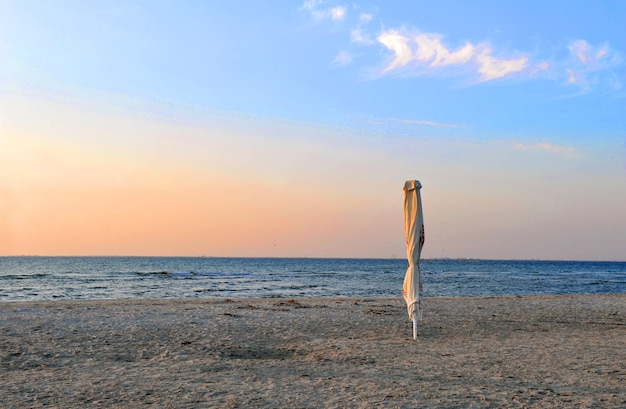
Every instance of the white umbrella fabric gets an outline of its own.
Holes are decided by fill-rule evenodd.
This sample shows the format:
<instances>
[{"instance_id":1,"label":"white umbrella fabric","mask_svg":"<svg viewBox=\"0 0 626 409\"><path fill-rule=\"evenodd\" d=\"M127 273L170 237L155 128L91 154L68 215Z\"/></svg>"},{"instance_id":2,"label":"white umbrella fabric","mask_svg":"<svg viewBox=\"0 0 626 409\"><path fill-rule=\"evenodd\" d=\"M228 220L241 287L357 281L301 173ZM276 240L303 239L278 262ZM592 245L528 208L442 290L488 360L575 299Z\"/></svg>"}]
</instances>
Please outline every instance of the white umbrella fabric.
<instances>
[{"instance_id":1,"label":"white umbrella fabric","mask_svg":"<svg viewBox=\"0 0 626 409\"><path fill-rule=\"evenodd\" d=\"M413 338L417 340L417 323L422 317L422 311L421 304L423 292L421 273L419 264L421 252L424 244L424 226L420 190L422 186L420 182L416 180L407 180L404 186L404 222L407 256L409 264L405 276L403 287L403 296L406 301L409 317L413 322Z\"/></svg>"}]
</instances>

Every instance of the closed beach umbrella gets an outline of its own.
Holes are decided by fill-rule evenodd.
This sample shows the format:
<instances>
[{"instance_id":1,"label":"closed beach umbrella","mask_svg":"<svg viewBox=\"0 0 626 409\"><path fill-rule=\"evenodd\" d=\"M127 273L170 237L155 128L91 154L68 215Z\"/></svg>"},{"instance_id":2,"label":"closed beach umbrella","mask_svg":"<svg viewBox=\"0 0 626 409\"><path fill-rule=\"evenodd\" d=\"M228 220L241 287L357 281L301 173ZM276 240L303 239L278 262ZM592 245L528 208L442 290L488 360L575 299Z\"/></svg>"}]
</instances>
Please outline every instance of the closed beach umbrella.
<instances>
[{"instance_id":1,"label":"closed beach umbrella","mask_svg":"<svg viewBox=\"0 0 626 409\"><path fill-rule=\"evenodd\" d=\"M423 289L420 268L419 264L421 251L424 244L424 228L422 208L420 192L421 186L420 182L416 180L407 180L404 186L404 222L407 256L409 265L406 272L403 287L403 296L406 301L409 317L413 322L413 338L417 339L417 321L422 318L422 310L421 305Z\"/></svg>"}]
</instances>

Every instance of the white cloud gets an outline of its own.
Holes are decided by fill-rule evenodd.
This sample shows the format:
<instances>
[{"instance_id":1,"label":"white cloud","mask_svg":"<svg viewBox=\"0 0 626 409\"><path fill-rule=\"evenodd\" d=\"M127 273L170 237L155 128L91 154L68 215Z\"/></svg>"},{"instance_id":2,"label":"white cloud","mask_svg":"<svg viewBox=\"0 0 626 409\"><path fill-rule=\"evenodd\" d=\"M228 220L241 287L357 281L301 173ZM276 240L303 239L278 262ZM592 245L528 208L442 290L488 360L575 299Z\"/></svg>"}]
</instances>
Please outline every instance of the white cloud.
<instances>
[{"instance_id":1,"label":"white cloud","mask_svg":"<svg viewBox=\"0 0 626 409\"><path fill-rule=\"evenodd\" d=\"M610 64L613 60L609 57L614 57L615 53L611 52L610 48L606 45L599 47L595 47L584 40L576 40L569 44L568 48L572 56L575 57L574 62L580 63L582 65L596 68L600 66L604 63Z\"/></svg>"},{"instance_id":2,"label":"white cloud","mask_svg":"<svg viewBox=\"0 0 626 409\"><path fill-rule=\"evenodd\" d=\"M394 59L382 70L382 74L405 67L413 61L416 65L427 64L431 68L446 67L444 66L473 64L477 66L481 81L495 80L524 70L528 67L528 58L524 56L513 59L502 59L492 56L492 49L484 45L474 45L468 42L464 46L452 51L443 44L441 35L434 33L426 33L411 37L406 36L395 30L389 30L382 33L377 39L382 44L394 53Z\"/></svg>"},{"instance_id":3,"label":"white cloud","mask_svg":"<svg viewBox=\"0 0 626 409\"><path fill-rule=\"evenodd\" d=\"M325 1L315 0L307 0L302 4L302 9L307 10L315 20L323 20L330 19L334 21L338 21L343 20L346 16L347 8L343 6L338 6L326 8L322 7Z\"/></svg>"},{"instance_id":4,"label":"white cloud","mask_svg":"<svg viewBox=\"0 0 626 409\"><path fill-rule=\"evenodd\" d=\"M566 87L576 87L579 91L572 96L580 95L593 90L601 89L614 91L623 88L618 76L612 69L623 64L623 56L610 48L608 44L596 46L581 38L571 42L567 46L568 55L564 58L553 56L544 56L540 61L533 61L532 56L540 55L540 50L529 53L519 52L511 55L509 50L500 50L487 43L466 41L458 45L450 46L439 33L410 33L411 28L385 29L376 36L369 26L375 16L362 10L358 5L343 6L337 0L305 0L300 9L308 11L315 21L341 21L348 34L352 46L367 46L377 44L383 45L391 53L383 68L376 69L376 73L369 73L373 77L395 74L406 75L420 75L442 73L468 77L470 83L478 83L513 77L531 79L546 79L558 82ZM333 66L345 66L353 63L354 53L349 48L337 54L332 62Z\"/></svg>"},{"instance_id":5,"label":"white cloud","mask_svg":"<svg viewBox=\"0 0 626 409\"><path fill-rule=\"evenodd\" d=\"M358 17L358 20L350 31L351 42L358 44L369 45L376 44L372 37L365 28L368 24L374 17L373 14L361 12ZM358 9L358 5L353 5L354 9Z\"/></svg>"},{"instance_id":6,"label":"white cloud","mask_svg":"<svg viewBox=\"0 0 626 409\"><path fill-rule=\"evenodd\" d=\"M417 45L417 49L415 53L415 59L420 62L430 62L431 67L443 66L455 64L465 64L471 59L474 52L474 46L468 43L464 47L452 52L442 45L440 34L422 34L415 37L414 40Z\"/></svg>"},{"instance_id":7,"label":"white cloud","mask_svg":"<svg viewBox=\"0 0 626 409\"><path fill-rule=\"evenodd\" d=\"M394 59L382 72L383 74L396 69L406 66L413 58L413 54L411 49L408 44L410 39L393 30L391 30L381 34L377 39L381 43L389 49L394 52Z\"/></svg>"},{"instance_id":8,"label":"white cloud","mask_svg":"<svg viewBox=\"0 0 626 409\"><path fill-rule=\"evenodd\" d=\"M331 9L330 10L330 15L332 20L341 20L345 17L346 13L346 8L344 7L335 7Z\"/></svg>"},{"instance_id":9,"label":"white cloud","mask_svg":"<svg viewBox=\"0 0 626 409\"><path fill-rule=\"evenodd\" d=\"M576 56L578 60L582 63L588 62L589 56L588 57L589 48L588 43L583 40L578 40L571 43L568 48L572 54Z\"/></svg>"},{"instance_id":10,"label":"white cloud","mask_svg":"<svg viewBox=\"0 0 626 409\"><path fill-rule=\"evenodd\" d=\"M528 64L528 57L522 57L515 59L501 59L491 56L491 49L485 48L475 58L479 65L478 71L482 74L482 80L485 81L501 78L511 74L519 72L525 69Z\"/></svg>"},{"instance_id":11,"label":"white cloud","mask_svg":"<svg viewBox=\"0 0 626 409\"><path fill-rule=\"evenodd\" d=\"M350 33L351 37L351 41L355 43L366 44L373 44L374 42L370 36L362 31L361 29L353 29Z\"/></svg>"},{"instance_id":12,"label":"white cloud","mask_svg":"<svg viewBox=\"0 0 626 409\"><path fill-rule=\"evenodd\" d=\"M584 93L591 91L594 88L602 88L616 90L620 88L619 82L615 82L615 76L610 69L622 64L622 59L620 54L610 49L609 45L595 46L584 40L574 40L567 46L570 53L569 60L560 65L560 71L566 75L565 83L569 85L575 85Z\"/></svg>"}]
</instances>

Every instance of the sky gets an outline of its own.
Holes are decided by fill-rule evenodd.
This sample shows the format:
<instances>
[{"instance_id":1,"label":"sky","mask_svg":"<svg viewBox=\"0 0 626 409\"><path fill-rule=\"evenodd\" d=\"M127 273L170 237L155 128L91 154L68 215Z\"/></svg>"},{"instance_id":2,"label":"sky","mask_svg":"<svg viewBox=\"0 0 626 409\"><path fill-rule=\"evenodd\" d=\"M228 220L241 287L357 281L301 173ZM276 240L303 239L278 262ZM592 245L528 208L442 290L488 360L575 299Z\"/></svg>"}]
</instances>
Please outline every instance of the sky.
<instances>
[{"instance_id":1,"label":"sky","mask_svg":"<svg viewBox=\"0 0 626 409\"><path fill-rule=\"evenodd\" d=\"M460 1L212 1L106 0L0 0L0 255L87 255L406 258L403 224L403 181L420 179L426 238L422 258L626 260L626 34L626 2L620 0L503 2L494 0Z\"/></svg>"}]
</instances>

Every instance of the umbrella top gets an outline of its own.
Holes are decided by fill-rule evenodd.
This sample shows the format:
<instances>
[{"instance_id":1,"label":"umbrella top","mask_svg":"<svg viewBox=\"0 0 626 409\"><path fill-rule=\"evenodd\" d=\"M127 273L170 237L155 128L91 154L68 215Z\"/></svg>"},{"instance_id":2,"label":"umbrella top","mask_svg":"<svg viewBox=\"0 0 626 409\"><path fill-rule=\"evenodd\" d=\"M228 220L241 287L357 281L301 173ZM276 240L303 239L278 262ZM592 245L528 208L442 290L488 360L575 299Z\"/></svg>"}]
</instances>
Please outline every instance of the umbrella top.
<instances>
[{"instance_id":1,"label":"umbrella top","mask_svg":"<svg viewBox=\"0 0 626 409\"><path fill-rule=\"evenodd\" d=\"M421 183L417 180L407 180L405 183L404 187L404 191L409 191L417 189L419 189L422 187Z\"/></svg>"}]
</instances>

